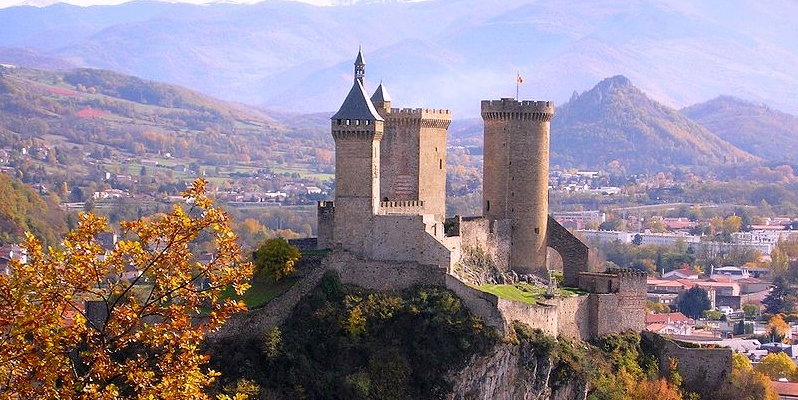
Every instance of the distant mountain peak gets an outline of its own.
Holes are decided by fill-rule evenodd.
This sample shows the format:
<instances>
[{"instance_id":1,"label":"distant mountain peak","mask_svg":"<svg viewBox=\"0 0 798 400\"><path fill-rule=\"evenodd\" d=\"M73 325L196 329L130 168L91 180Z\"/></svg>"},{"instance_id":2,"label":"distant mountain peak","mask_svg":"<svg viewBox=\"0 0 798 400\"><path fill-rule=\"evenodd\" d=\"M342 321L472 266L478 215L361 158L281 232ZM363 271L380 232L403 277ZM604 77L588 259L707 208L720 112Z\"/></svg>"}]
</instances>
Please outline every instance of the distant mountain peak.
<instances>
[{"instance_id":1,"label":"distant mountain peak","mask_svg":"<svg viewBox=\"0 0 798 400\"><path fill-rule=\"evenodd\" d=\"M622 75L616 75L616 76L605 78L594 87L590 92L597 92L602 95L607 95L619 92L625 93L627 92L642 93L628 78Z\"/></svg>"},{"instance_id":2,"label":"distant mountain peak","mask_svg":"<svg viewBox=\"0 0 798 400\"><path fill-rule=\"evenodd\" d=\"M607 78L601 81L597 86L599 88L628 87L632 87L634 86L630 80L626 77L622 75L617 75L612 77Z\"/></svg>"}]
</instances>

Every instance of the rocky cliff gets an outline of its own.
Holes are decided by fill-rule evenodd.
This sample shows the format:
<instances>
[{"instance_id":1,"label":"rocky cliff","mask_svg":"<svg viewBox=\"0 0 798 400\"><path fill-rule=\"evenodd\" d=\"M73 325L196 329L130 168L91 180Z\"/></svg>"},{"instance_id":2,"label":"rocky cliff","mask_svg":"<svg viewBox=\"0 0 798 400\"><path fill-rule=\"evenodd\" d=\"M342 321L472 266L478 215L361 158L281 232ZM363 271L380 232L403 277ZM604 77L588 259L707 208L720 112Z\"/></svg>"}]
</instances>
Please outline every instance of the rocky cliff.
<instances>
[{"instance_id":1,"label":"rocky cliff","mask_svg":"<svg viewBox=\"0 0 798 400\"><path fill-rule=\"evenodd\" d=\"M566 380L560 380L558 363L542 353L539 347L528 342L519 344L504 344L498 345L486 355L476 356L469 362L467 367L454 374L451 378L453 382L453 391L446 399L453 400L566 400L586 399L588 388L586 380L579 376L571 376Z\"/></svg>"}]
</instances>

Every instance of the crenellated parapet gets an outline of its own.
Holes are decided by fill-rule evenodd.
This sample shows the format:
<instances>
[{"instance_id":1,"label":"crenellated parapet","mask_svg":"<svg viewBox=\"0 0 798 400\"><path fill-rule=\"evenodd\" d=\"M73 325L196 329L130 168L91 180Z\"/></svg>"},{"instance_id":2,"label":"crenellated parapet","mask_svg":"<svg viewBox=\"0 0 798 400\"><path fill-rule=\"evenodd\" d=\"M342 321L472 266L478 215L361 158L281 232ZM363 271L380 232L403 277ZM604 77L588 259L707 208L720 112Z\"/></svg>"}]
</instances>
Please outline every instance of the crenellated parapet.
<instances>
[{"instance_id":1,"label":"crenellated parapet","mask_svg":"<svg viewBox=\"0 0 798 400\"><path fill-rule=\"evenodd\" d=\"M415 214L419 215L424 213L424 202L416 200L415 201L409 200L407 201L384 201L380 202L380 209L379 213L383 215L390 214Z\"/></svg>"},{"instance_id":2,"label":"crenellated parapet","mask_svg":"<svg viewBox=\"0 0 798 400\"><path fill-rule=\"evenodd\" d=\"M640 270L629 268L607 268L605 272L607 274L612 274L621 277L632 278L636 278L645 280L646 276L647 276L646 272Z\"/></svg>"},{"instance_id":3,"label":"crenellated parapet","mask_svg":"<svg viewBox=\"0 0 798 400\"><path fill-rule=\"evenodd\" d=\"M492 120L516 120L527 121L550 122L554 115L554 103L550 101L536 101L526 100L520 101L510 98L504 98L500 100L484 100L481 102L482 118L487 121Z\"/></svg>"},{"instance_id":4,"label":"crenellated parapet","mask_svg":"<svg viewBox=\"0 0 798 400\"><path fill-rule=\"evenodd\" d=\"M424 207L424 201L383 201L379 203L381 208L398 208L419 207Z\"/></svg>"},{"instance_id":5,"label":"crenellated parapet","mask_svg":"<svg viewBox=\"0 0 798 400\"><path fill-rule=\"evenodd\" d=\"M374 140L378 141L382 139L383 133L383 121L379 121L355 119L336 119L332 121L332 127L331 132L335 141L341 140L366 141Z\"/></svg>"},{"instance_id":6,"label":"crenellated parapet","mask_svg":"<svg viewBox=\"0 0 798 400\"><path fill-rule=\"evenodd\" d=\"M449 110L443 109L407 108L393 108L385 116L386 120L389 120L391 124L410 126L419 126L422 128L430 128L447 129L451 122L451 114Z\"/></svg>"}]
</instances>

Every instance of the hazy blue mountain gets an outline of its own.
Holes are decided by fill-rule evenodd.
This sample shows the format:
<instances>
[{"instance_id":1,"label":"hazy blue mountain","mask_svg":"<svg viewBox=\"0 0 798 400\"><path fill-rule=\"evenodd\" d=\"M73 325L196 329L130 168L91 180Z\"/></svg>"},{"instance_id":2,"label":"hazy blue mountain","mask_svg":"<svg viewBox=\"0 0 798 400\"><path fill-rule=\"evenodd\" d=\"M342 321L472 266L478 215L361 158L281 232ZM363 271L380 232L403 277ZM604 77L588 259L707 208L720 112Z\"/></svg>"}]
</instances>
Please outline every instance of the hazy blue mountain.
<instances>
[{"instance_id":1,"label":"hazy blue mountain","mask_svg":"<svg viewBox=\"0 0 798 400\"><path fill-rule=\"evenodd\" d=\"M798 162L798 117L771 108L763 104L755 103L729 96L721 96L712 100L685 108L681 112L690 118L700 123L728 142L750 153L774 162L783 161Z\"/></svg>"},{"instance_id":2,"label":"hazy blue mountain","mask_svg":"<svg viewBox=\"0 0 798 400\"><path fill-rule=\"evenodd\" d=\"M78 7L61 4L41 8L19 7L0 9L0 47L28 49L80 66L110 69L146 78L188 86L220 98L299 111L335 111L351 80L352 63L358 47L362 45L367 61L367 84L373 89L383 79L398 105L451 108L456 118L477 117L480 99L514 96L516 72L526 78L519 91L521 97L565 102L572 91L585 89L607 76L626 75L655 100L677 108L728 93L798 114L793 94L798 93L798 77L792 72L798 63L798 34L793 21L798 12L798 3L788 0L742 0L731 6L720 0L693 3L679 0L611 0L598 3L588 0L431 0L420 2L360 2L356 4L321 7L300 3L268 1L252 5L214 4L200 6L139 1L116 6Z\"/></svg>"}]
</instances>

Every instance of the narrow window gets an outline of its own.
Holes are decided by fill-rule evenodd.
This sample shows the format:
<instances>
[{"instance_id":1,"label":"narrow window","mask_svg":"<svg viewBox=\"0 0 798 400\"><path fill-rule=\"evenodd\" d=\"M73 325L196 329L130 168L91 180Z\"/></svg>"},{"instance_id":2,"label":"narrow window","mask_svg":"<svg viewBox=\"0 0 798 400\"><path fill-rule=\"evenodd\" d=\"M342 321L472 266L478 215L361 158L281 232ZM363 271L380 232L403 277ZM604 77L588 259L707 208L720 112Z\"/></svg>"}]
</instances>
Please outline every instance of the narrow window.
<instances>
[{"instance_id":1,"label":"narrow window","mask_svg":"<svg viewBox=\"0 0 798 400\"><path fill-rule=\"evenodd\" d=\"M486 211L490 211L490 202L489 199L486 203Z\"/></svg>"},{"instance_id":2,"label":"narrow window","mask_svg":"<svg viewBox=\"0 0 798 400\"><path fill-rule=\"evenodd\" d=\"M439 169L442 169L443 165L442 164L442 159L439 159Z\"/></svg>"}]
</instances>

